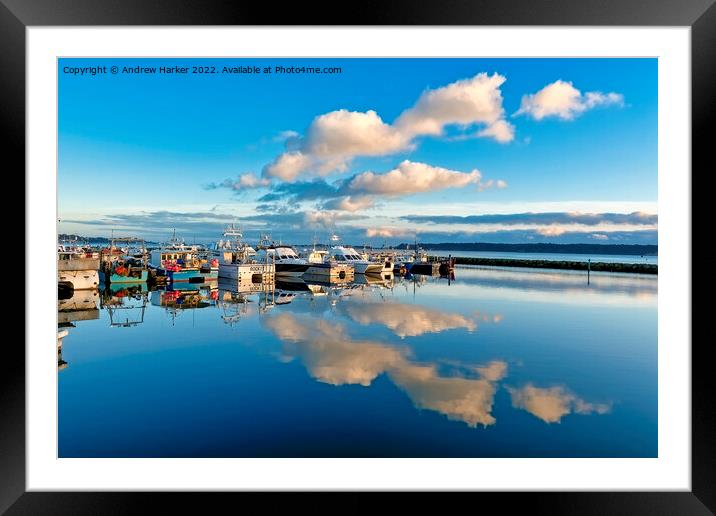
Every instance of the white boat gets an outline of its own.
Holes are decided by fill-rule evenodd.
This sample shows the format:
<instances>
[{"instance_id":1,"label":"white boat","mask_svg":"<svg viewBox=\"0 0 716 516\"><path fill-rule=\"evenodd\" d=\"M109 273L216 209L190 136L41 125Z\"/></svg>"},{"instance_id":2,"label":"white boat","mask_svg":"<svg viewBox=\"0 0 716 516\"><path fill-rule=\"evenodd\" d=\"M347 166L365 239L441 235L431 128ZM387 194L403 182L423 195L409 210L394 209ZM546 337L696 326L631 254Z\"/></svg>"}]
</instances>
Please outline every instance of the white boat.
<instances>
[{"instance_id":1,"label":"white boat","mask_svg":"<svg viewBox=\"0 0 716 516\"><path fill-rule=\"evenodd\" d=\"M283 245L270 244L270 245L260 247L257 253L257 261L265 263L273 263L276 277L300 277L309 269L310 265L306 259L300 257L292 247Z\"/></svg>"},{"instance_id":2,"label":"white boat","mask_svg":"<svg viewBox=\"0 0 716 516\"><path fill-rule=\"evenodd\" d=\"M340 263L347 263L353 265L356 274L381 274L384 268L384 263L380 262L380 263L364 259L353 247L335 246L331 248L330 257Z\"/></svg>"},{"instance_id":3,"label":"white boat","mask_svg":"<svg viewBox=\"0 0 716 516\"><path fill-rule=\"evenodd\" d=\"M304 274L304 277L319 278L324 281L352 280L354 276L355 270L353 265L349 263L342 263L330 257L328 250L320 250L315 248L308 253L306 258L309 263L309 267Z\"/></svg>"},{"instance_id":4,"label":"white boat","mask_svg":"<svg viewBox=\"0 0 716 516\"><path fill-rule=\"evenodd\" d=\"M264 261L259 260L255 249L241 240L243 235L240 229L231 224L225 228L223 236L228 238L217 241L212 255L218 260L218 278L243 282L260 283L273 282L275 271L275 264L264 254Z\"/></svg>"},{"instance_id":5,"label":"white boat","mask_svg":"<svg viewBox=\"0 0 716 516\"><path fill-rule=\"evenodd\" d=\"M73 290L96 289L99 284L99 272L100 262L99 253L86 248L58 245L57 263L58 277L58 285L62 285L71 286Z\"/></svg>"}]
</instances>

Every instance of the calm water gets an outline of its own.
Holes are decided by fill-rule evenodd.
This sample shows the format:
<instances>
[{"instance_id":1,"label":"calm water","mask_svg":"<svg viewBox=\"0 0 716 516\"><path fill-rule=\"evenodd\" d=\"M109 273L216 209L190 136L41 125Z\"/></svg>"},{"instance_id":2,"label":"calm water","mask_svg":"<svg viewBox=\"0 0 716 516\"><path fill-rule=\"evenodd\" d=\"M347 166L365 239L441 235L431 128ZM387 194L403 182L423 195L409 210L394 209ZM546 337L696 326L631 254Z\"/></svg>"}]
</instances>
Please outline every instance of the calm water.
<instances>
[{"instance_id":1,"label":"calm water","mask_svg":"<svg viewBox=\"0 0 716 516\"><path fill-rule=\"evenodd\" d=\"M397 279L391 284L358 284L343 288L298 284L266 293L236 293L216 287L183 292L85 293L62 305L59 321L75 321L64 339L59 384L59 456L66 457L654 457L657 453L657 282L654 276L592 274L589 286L583 273L457 268L454 281L438 278ZM65 312L64 308L95 307L100 309Z\"/></svg>"},{"instance_id":2,"label":"calm water","mask_svg":"<svg viewBox=\"0 0 716 516\"><path fill-rule=\"evenodd\" d=\"M642 263L658 265L658 256L613 255L589 254L551 253L496 252L476 251L446 250L429 250L428 253L433 256L447 257L449 255L463 257L502 258L525 260L575 261L582 262L586 262L590 260L594 262L619 263Z\"/></svg>"}]
</instances>

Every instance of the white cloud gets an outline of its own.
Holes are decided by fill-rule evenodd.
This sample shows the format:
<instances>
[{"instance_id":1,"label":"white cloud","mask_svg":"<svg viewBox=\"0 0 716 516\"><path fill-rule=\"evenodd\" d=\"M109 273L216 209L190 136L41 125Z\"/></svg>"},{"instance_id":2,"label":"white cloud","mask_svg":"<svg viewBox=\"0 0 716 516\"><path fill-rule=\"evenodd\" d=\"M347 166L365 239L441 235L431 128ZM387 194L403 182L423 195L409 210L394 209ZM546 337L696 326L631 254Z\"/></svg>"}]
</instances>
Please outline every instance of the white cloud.
<instances>
[{"instance_id":1,"label":"white cloud","mask_svg":"<svg viewBox=\"0 0 716 516\"><path fill-rule=\"evenodd\" d=\"M515 130L513 125L504 120L499 120L484 129L478 131L477 136L480 137L491 137L501 143L506 143L512 141L514 138L514 134Z\"/></svg>"},{"instance_id":2,"label":"white cloud","mask_svg":"<svg viewBox=\"0 0 716 516\"><path fill-rule=\"evenodd\" d=\"M479 184L482 177L480 172L476 169L470 172L461 172L433 166L423 163L412 162L406 160L399 164L397 168L383 174L377 174L373 172L364 172L352 177L346 186L347 191L353 191L362 193L389 196L399 196L441 189L462 187L472 184Z\"/></svg>"},{"instance_id":3,"label":"white cloud","mask_svg":"<svg viewBox=\"0 0 716 516\"><path fill-rule=\"evenodd\" d=\"M327 175L337 171L345 171L353 158L361 156L384 156L411 149L415 146L415 138L422 136L440 136L448 125L467 127L480 124L485 127L475 135L492 138L503 143L514 139L514 127L505 120L500 87L506 78L498 74L489 75L481 73L471 78L457 81L446 86L424 92L414 106L404 111L392 125L385 122L373 109L364 112L341 109L317 116L310 124L303 139L292 132L281 133L286 138L287 150L263 168L263 177L273 177L294 182L299 175Z\"/></svg>"},{"instance_id":4,"label":"white cloud","mask_svg":"<svg viewBox=\"0 0 716 516\"><path fill-rule=\"evenodd\" d=\"M323 209L347 211L350 212L355 212L361 210L370 208L375 205L375 201L370 196L347 196L327 201L322 205Z\"/></svg>"},{"instance_id":5,"label":"white cloud","mask_svg":"<svg viewBox=\"0 0 716 516\"><path fill-rule=\"evenodd\" d=\"M319 116L315 118L308 130L303 148L305 152L309 153L319 158L336 158L349 159L354 156L377 156L389 154L406 149L408 144L406 136L390 125L385 123L375 111L357 112L343 109Z\"/></svg>"},{"instance_id":6,"label":"white cloud","mask_svg":"<svg viewBox=\"0 0 716 516\"><path fill-rule=\"evenodd\" d=\"M305 155L299 151L286 152L276 157L274 161L264 167L263 174L265 178L274 177L289 182L295 180L299 175L310 167L312 163L311 157Z\"/></svg>"},{"instance_id":7,"label":"white cloud","mask_svg":"<svg viewBox=\"0 0 716 516\"><path fill-rule=\"evenodd\" d=\"M496 73L490 76L485 73L481 73L471 78L457 81L446 86L424 92L413 107L403 112L394 124L403 134L414 136L423 135L440 135L446 125L459 124L464 126L480 123L493 127L504 115L500 87L507 78ZM501 129L493 129L493 132L499 132L501 137L506 136L504 132L504 123Z\"/></svg>"},{"instance_id":8,"label":"white cloud","mask_svg":"<svg viewBox=\"0 0 716 516\"><path fill-rule=\"evenodd\" d=\"M598 106L623 105L623 96L617 93L587 92L583 94L569 82L558 80L553 83L549 84L536 93L523 96L520 108L513 116L527 115L537 120L552 116L567 120L571 120L588 110Z\"/></svg>"}]
</instances>

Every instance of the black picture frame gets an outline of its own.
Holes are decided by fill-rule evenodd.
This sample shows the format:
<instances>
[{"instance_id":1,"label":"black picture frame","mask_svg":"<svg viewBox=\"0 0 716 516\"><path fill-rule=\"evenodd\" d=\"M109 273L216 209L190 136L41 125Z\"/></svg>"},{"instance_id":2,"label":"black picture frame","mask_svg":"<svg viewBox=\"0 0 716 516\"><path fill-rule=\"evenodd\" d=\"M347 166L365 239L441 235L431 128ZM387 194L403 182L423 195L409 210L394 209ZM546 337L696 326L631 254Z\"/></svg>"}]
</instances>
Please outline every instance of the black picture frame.
<instances>
[{"instance_id":1,"label":"black picture frame","mask_svg":"<svg viewBox=\"0 0 716 516\"><path fill-rule=\"evenodd\" d=\"M221 0L0 0L0 115L5 135L3 161L14 158L17 170L25 167L25 28L32 26L134 25L458 25L497 26L501 25L646 26L686 26L691 27L692 53L692 171L683 171L686 178L699 168L703 175L716 169L709 128L714 128L716 109L716 6L713 0L495 0L449 0L425 2L410 0L364 0L358 5L318 1L276 5L262 2L243 3ZM713 514L716 510L716 413L712 393L716 392L711 362L707 358L708 340L679 343L692 348L692 488L691 492L470 493L506 511L526 504L530 511L554 514ZM25 492L25 351L13 338L5 341L0 408L0 511L9 514L90 514L123 513L160 507L166 513L170 502L186 511L208 512L214 503L225 503L228 495L175 493L51 493Z\"/></svg>"}]
</instances>

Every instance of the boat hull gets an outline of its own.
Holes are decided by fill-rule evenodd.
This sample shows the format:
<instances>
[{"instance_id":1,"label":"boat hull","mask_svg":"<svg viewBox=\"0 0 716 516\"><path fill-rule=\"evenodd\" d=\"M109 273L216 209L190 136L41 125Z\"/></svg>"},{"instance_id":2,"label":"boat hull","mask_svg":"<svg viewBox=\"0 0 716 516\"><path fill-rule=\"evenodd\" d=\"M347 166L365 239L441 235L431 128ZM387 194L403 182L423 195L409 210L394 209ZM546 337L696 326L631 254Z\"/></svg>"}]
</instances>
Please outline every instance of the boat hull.
<instances>
[{"instance_id":1,"label":"boat hull","mask_svg":"<svg viewBox=\"0 0 716 516\"><path fill-rule=\"evenodd\" d=\"M321 263L317 264L310 264L308 268L304 273L304 277L319 277L328 280L349 280L353 278L355 271L353 265L330 263Z\"/></svg>"},{"instance_id":2,"label":"boat hull","mask_svg":"<svg viewBox=\"0 0 716 516\"><path fill-rule=\"evenodd\" d=\"M223 279L227 279L240 281L247 278L252 279L257 279L257 282L270 281L275 273L275 268L273 264L220 264L218 268L218 278Z\"/></svg>"},{"instance_id":3,"label":"boat hull","mask_svg":"<svg viewBox=\"0 0 716 516\"><path fill-rule=\"evenodd\" d=\"M363 263L355 264L355 269L357 273L365 274L369 274L380 275L383 270L383 263L376 263L370 262L372 263Z\"/></svg>"},{"instance_id":4,"label":"boat hull","mask_svg":"<svg viewBox=\"0 0 716 516\"><path fill-rule=\"evenodd\" d=\"M109 275L106 274L102 271L99 272L100 281L104 283L117 284L147 283L148 277L148 270L141 270L139 276L123 276L113 273Z\"/></svg>"},{"instance_id":5,"label":"boat hull","mask_svg":"<svg viewBox=\"0 0 716 516\"><path fill-rule=\"evenodd\" d=\"M300 277L306 272L309 267L308 263L303 264L293 263L275 263L275 273L276 277Z\"/></svg>"},{"instance_id":6,"label":"boat hull","mask_svg":"<svg viewBox=\"0 0 716 516\"><path fill-rule=\"evenodd\" d=\"M173 271L161 269L157 270L167 277L169 281L173 283L180 282L205 283L208 282L218 280L218 267L217 269L213 269L207 272L203 272L199 269L184 269L180 271Z\"/></svg>"},{"instance_id":7,"label":"boat hull","mask_svg":"<svg viewBox=\"0 0 716 516\"><path fill-rule=\"evenodd\" d=\"M71 284L74 290L79 290L96 289L99 284L99 274L97 270L67 270L63 271L58 271L58 283Z\"/></svg>"}]
</instances>

